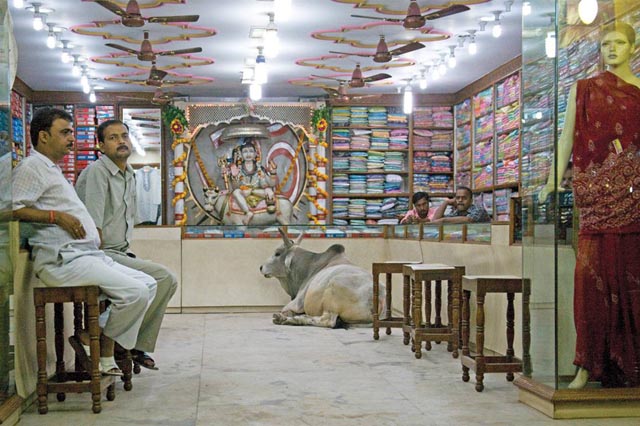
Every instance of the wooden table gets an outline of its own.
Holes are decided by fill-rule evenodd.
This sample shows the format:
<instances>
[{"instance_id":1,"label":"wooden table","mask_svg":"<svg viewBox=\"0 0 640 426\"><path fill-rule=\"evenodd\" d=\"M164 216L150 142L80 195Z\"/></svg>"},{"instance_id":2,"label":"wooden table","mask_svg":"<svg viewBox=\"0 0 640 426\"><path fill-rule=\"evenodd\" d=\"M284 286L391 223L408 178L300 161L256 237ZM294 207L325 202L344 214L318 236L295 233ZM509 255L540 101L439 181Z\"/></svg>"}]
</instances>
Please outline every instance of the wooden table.
<instances>
[{"instance_id":1,"label":"wooden table","mask_svg":"<svg viewBox=\"0 0 640 426\"><path fill-rule=\"evenodd\" d=\"M463 374L462 378L465 382L469 381L469 369L476 372L476 391L481 392L484 388L483 381L485 373L495 373L500 372L507 373L506 377L508 381L513 381L515 372L530 371L531 364L529 352L530 340L530 333L529 324L530 320L529 307L530 281L517 276L469 276L465 275L462 279L463 302L462 311L462 355L461 359ZM486 293L507 293L507 317L506 327L507 347L506 356L484 356L484 331L485 319L484 302ZM514 293L522 293L523 341L523 360L515 357L513 348L514 334ZM477 309L476 318L476 340L477 354L472 356L469 349L470 317L470 308L469 301L471 292L475 292Z\"/></svg>"},{"instance_id":2,"label":"wooden table","mask_svg":"<svg viewBox=\"0 0 640 426\"><path fill-rule=\"evenodd\" d=\"M411 318L405 317L405 325L408 331L405 345L411 337L413 342L412 349L415 353L415 358L421 358L421 344L424 340L428 351L431 347L430 341L440 342L448 341L447 349L452 352L454 358L458 358L459 336L459 307L461 278L465 272L465 266L452 266L441 264L409 264L403 266L404 287L410 288L412 297L411 301L405 298L405 310L410 304ZM442 280L447 280L448 286L447 290L448 302L448 324L443 327L440 316L441 304L440 293ZM431 281L436 281L435 322L431 325ZM423 282L427 283L425 287L424 307L425 311L425 319L422 318L423 300Z\"/></svg>"},{"instance_id":3,"label":"wooden table","mask_svg":"<svg viewBox=\"0 0 640 426\"><path fill-rule=\"evenodd\" d=\"M373 284L373 333L375 341L379 339L379 329L386 326L386 334L391 335L391 328L403 328L404 322L408 312L404 312L403 317L392 317L392 273L402 274L403 265L421 263L418 261L388 261L386 262L376 262L372 263ZM379 313L380 309L379 304L379 290L380 286L379 275L385 273L385 285L386 289L385 302L385 308L381 319ZM403 285L403 298L409 298L409 287ZM405 309L403 303L403 311Z\"/></svg>"}]
</instances>

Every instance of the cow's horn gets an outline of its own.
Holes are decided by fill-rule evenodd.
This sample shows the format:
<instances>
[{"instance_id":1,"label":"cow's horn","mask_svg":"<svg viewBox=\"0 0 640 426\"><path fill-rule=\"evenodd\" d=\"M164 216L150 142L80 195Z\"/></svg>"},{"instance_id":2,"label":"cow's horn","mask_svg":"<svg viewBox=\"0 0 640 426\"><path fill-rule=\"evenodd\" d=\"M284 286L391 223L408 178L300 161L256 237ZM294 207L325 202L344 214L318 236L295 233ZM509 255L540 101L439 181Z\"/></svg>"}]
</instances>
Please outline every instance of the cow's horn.
<instances>
[{"instance_id":1,"label":"cow's horn","mask_svg":"<svg viewBox=\"0 0 640 426\"><path fill-rule=\"evenodd\" d=\"M299 245L301 241L303 238L304 233L301 229L299 236L296 239L294 243L294 245Z\"/></svg>"},{"instance_id":2,"label":"cow's horn","mask_svg":"<svg viewBox=\"0 0 640 426\"><path fill-rule=\"evenodd\" d=\"M289 247L290 245L291 247L292 243L283 229L282 227L278 228L279 231L282 236L285 246Z\"/></svg>"}]
</instances>

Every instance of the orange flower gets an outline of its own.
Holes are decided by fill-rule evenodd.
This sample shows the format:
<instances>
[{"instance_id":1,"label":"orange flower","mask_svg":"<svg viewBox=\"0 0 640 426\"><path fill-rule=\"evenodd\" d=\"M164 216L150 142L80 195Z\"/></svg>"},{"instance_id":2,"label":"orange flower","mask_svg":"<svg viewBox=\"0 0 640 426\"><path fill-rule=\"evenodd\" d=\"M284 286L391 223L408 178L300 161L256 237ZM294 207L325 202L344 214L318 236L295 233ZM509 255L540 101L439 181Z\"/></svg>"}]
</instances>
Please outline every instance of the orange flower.
<instances>
[{"instance_id":1,"label":"orange flower","mask_svg":"<svg viewBox=\"0 0 640 426\"><path fill-rule=\"evenodd\" d=\"M323 118L319 120L316 126L317 130L321 132L324 132L327 128L328 125L326 120Z\"/></svg>"},{"instance_id":2,"label":"orange flower","mask_svg":"<svg viewBox=\"0 0 640 426\"><path fill-rule=\"evenodd\" d=\"M171 122L170 126L172 133L177 134L182 134L184 131L184 127L182 123L176 118Z\"/></svg>"}]
</instances>

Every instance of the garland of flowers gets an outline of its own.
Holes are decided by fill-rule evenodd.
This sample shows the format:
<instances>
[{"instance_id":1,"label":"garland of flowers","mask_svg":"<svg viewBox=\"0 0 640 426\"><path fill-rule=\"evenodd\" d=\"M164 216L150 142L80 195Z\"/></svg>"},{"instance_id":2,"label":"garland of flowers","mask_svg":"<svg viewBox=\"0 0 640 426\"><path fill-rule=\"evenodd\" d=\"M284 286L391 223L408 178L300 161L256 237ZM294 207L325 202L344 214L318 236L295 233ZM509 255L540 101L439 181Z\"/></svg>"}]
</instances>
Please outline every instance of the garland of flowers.
<instances>
[{"instance_id":1,"label":"garland of flowers","mask_svg":"<svg viewBox=\"0 0 640 426\"><path fill-rule=\"evenodd\" d=\"M180 108L173 105L167 105L163 108L162 115L162 119L166 126L170 128L171 133L174 140L171 146L174 151L175 159L171 162L174 169L175 176L171 184L174 194L172 201L174 208L174 223L181 226L185 224L187 220L187 216L184 210L184 200L188 194L184 182L187 177L186 169L184 164L187 154L185 147L189 146L188 127L188 122L185 115L185 111Z\"/></svg>"},{"instance_id":2,"label":"garland of flowers","mask_svg":"<svg viewBox=\"0 0 640 426\"><path fill-rule=\"evenodd\" d=\"M321 172L319 167L325 165L328 161L326 157L317 152L318 147L328 148L328 144L325 142L326 132L330 115L330 108L325 106L313 111L311 121L311 125L314 132L317 136L308 135L310 143L310 153L307 157L309 165L307 176L309 183L309 188L314 188L314 195L310 194L308 191L304 194L307 199L315 208L316 214L310 212L306 215L315 225L324 225L327 221L319 219L320 214L324 219L329 211L318 200L318 195L324 199L328 198L328 193L317 183L325 181L329 178L326 173Z\"/></svg>"}]
</instances>

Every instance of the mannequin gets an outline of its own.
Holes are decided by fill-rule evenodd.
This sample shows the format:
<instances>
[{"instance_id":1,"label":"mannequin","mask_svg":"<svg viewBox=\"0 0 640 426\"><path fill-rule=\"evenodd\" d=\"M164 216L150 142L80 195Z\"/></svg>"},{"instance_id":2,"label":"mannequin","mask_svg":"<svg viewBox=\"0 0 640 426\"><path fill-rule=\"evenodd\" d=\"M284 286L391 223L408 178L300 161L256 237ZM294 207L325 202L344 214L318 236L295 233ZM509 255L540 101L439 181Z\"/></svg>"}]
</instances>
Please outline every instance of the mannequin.
<instances>
[{"instance_id":1,"label":"mannequin","mask_svg":"<svg viewBox=\"0 0 640 426\"><path fill-rule=\"evenodd\" d=\"M640 189L638 183L640 176L640 80L631 70L630 61L635 49L635 32L628 24L616 23L614 27L603 33L600 53L608 70L592 78L578 81L571 89L567 106L565 126L558 142L557 164L552 166L548 181L539 194L539 201L544 202L550 193L561 188L556 188L555 176L564 174L572 154L574 167L573 178L575 201L580 213L580 227L575 272L574 317L577 335L575 364L578 368L577 375L569 386L570 390L583 388L589 379L601 381L604 387L640 386L640 337L637 332L640 326L640 293L637 288L640 277L640 258L637 253L640 248Z\"/></svg>"}]
</instances>

